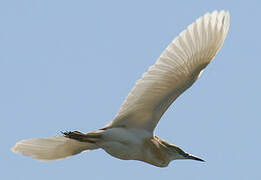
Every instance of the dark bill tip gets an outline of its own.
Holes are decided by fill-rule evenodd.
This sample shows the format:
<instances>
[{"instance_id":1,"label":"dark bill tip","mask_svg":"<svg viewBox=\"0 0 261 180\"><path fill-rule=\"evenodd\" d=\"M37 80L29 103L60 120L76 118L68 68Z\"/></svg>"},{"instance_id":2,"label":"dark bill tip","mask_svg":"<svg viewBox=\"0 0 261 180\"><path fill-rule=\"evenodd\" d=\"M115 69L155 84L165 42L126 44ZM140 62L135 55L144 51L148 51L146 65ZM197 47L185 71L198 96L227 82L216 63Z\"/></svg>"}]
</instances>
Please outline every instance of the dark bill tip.
<instances>
[{"instance_id":1,"label":"dark bill tip","mask_svg":"<svg viewBox=\"0 0 261 180\"><path fill-rule=\"evenodd\" d=\"M202 159L192 155L190 155L189 154L188 159L195 160L203 162L204 162L206 161Z\"/></svg>"}]
</instances>

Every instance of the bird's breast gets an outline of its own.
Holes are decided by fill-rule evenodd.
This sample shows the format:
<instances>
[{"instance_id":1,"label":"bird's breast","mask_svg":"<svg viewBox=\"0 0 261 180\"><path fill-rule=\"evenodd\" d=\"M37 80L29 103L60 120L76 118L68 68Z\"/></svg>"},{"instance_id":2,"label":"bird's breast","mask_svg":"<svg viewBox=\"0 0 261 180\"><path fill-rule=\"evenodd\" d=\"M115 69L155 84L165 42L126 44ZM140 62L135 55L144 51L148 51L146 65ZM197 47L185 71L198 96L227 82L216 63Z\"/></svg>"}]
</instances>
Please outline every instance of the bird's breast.
<instances>
[{"instance_id":1,"label":"bird's breast","mask_svg":"<svg viewBox=\"0 0 261 180\"><path fill-rule=\"evenodd\" d=\"M115 157L126 160L130 160L141 159L142 153L142 144L144 139L149 137L150 135L151 137L150 133L143 131L145 130L131 129L121 128L123 127L119 128L114 128L108 129L103 132L102 140L98 145L106 151L106 152Z\"/></svg>"}]
</instances>

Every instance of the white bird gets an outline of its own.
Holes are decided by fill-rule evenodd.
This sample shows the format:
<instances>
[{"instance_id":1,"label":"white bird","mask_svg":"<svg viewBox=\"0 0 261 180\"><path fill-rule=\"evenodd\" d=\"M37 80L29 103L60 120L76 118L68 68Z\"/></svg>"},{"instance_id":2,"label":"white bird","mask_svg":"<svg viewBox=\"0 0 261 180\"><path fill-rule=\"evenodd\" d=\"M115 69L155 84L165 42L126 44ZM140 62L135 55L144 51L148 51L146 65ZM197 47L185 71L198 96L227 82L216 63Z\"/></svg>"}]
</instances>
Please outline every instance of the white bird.
<instances>
[{"instance_id":1,"label":"white bird","mask_svg":"<svg viewBox=\"0 0 261 180\"><path fill-rule=\"evenodd\" d=\"M14 152L29 156L39 160L46 161L54 160L63 158L77 154L83 151L101 148L111 155L124 160L137 160L149 163L159 167L167 167L170 161L178 159L189 159L203 161L203 160L184 151L176 145L169 143L153 134L154 130L158 122L164 113L176 98L193 84L199 77L206 66L210 63L221 47L226 37L229 28L230 20L229 12L223 11L214 11L199 18L170 43L166 49L160 56L154 65L150 67L148 71L143 74L141 79L136 82L136 84L125 100L114 120L103 128L89 133L82 133L78 131L68 132L64 132L62 136L58 136L46 138L32 139L22 140L16 143L12 150Z\"/></svg>"}]
</instances>

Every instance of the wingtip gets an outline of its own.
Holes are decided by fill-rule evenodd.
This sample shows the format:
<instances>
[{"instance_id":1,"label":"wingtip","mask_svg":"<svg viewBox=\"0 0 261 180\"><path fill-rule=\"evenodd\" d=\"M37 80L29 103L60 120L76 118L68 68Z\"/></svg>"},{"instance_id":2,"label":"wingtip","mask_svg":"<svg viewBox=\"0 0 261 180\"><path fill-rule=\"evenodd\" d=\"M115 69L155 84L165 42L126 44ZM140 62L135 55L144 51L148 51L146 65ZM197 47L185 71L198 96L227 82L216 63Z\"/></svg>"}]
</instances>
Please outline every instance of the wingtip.
<instances>
[{"instance_id":1,"label":"wingtip","mask_svg":"<svg viewBox=\"0 0 261 180\"><path fill-rule=\"evenodd\" d=\"M213 16L218 16L219 14L223 14L225 16L230 16L230 14L229 10L222 9L220 10L214 10L210 12L208 12L204 15L209 14Z\"/></svg>"},{"instance_id":2,"label":"wingtip","mask_svg":"<svg viewBox=\"0 0 261 180\"><path fill-rule=\"evenodd\" d=\"M12 151L10 152L16 153L15 148L15 146L14 146L13 147L12 146L10 150Z\"/></svg>"},{"instance_id":3,"label":"wingtip","mask_svg":"<svg viewBox=\"0 0 261 180\"><path fill-rule=\"evenodd\" d=\"M17 150L17 144L19 143L17 143L13 146L12 146L10 150L14 153L19 153Z\"/></svg>"}]
</instances>

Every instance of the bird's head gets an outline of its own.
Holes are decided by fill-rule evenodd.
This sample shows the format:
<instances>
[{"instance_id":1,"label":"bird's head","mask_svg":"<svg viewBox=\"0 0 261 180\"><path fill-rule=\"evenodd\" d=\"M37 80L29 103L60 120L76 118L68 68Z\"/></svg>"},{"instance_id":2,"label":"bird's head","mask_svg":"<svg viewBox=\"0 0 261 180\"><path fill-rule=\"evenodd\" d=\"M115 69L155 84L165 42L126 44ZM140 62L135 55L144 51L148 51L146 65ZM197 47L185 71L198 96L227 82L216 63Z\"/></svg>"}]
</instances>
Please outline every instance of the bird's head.
<instances>
[{"instance_id":1,"label":"bird's head","mask_svg":"<svg viewBox=\"0 0 261 180\"><path fill-rule=\"evenodd\" d=\"M172 153L172 156L173 160L178 159L187 159L200 161L205 162L204 160L198 157L188 153L184 152L183 150L176 146L171 146L170 149Z\"/></svg>"},{"instance_id":2,"label":"bird's head","mask_svg":"<svg viewBox=\"0 0 261 180\"><path fill-rule=\"evenodd\" d=\"M191 154L185 152L180 148L177 146L173 144L167 143L169 142L163 141L161 138L161 142L166 148L168 153L169 153L171 160L180 159L188 159L200 161L205 162L204 160Z\"/></svg>"},{"instance_id":3,"label":"bird's head","mask_svg":"<svg viewBox=\"0 0 261 180\"><path fill-rule=\"evenodd\" d=\"M183 150L176 146L170 146L169 148L171 152L173 160L178 159L187 159L200 161L205 162L204 160L198 157L188 153L184 152Z\"/></svg>"}]
</instances>

